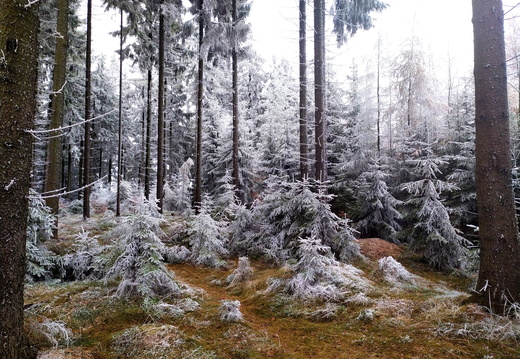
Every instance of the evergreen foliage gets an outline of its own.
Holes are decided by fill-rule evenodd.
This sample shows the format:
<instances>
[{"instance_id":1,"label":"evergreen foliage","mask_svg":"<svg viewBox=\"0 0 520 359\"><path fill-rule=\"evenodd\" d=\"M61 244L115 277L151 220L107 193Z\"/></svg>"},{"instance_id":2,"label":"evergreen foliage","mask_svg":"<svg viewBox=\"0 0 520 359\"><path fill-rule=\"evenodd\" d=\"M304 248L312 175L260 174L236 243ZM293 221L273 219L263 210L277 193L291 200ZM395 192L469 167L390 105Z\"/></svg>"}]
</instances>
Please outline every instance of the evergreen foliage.
<instances>
[{"instance_id":1,"label":"evergreen foliage","mask_svg":"<svg viewBox=\"0 0 520 359\"><path fill-rule=\"evenodd\" d=\"M77 234L73 245L74 249L74 252L68 254L63 257L63 266L65 271L69 267L72 271L72 277L77 280L94 279L100 279L103 275L104 266L103 259L103 252L105 248L98 243L98 236L90 236L90 233L82 228L82 231Z\"/></svg>"},{"instance_id":2,"label":"evergreen foliage","mask_svg":"<svg viewBox=\"0 0 520 359\"><path fill-rule=\"evenodd\" d=\"M191 246L191 254L189 258L194 264L215 268L226 267L226 262L222 259L229 253L225 247L224 236L226 228L225 222L216 220L211 216L208 200L202 207L200 213L194 216L190 224L188 231L188 240Z\"/></svg>"},{"instance_id":3,"label":"evergreen foliage","mask_svg":"<svg viewBox=\"0 0 520 359\"><path fill-rule=\"evenodd\" d=\"M432 267L444 270L455 270L464 268L466 251L465 246L470 243L460 235L450 222L449 211L445 206L440 196L445 191L450 191L457 188L448 182L438 179L437 175L441 173L439 166L444 163L443 159L428 157L409 161L417 166L419 180L403 184L402 188L415 197L407 202L414 207L416 220L413 232L412 246L422 249L425 258ZM427 147L427 151L432 150Z\"/></svg>"},{"instance_id":4,"label":"evergreen foliage","mask_svg":"<svg viewBox=\"0 0 520 359\"><path fill-rule=\"evenodd\" d=\"M397 234L402 228L399 222L402 218L401 213L396 208L403 203L397 199L390 193L385 179L390 176L384 171L389 169L380 163L381 160L375 160L370 166L370 171L364 172L361 176L361 186L360 201L363 205L361 219L357 224L357 228L361 231L362 235L375 236L389 240L398 243Z\"/></svg>"},{"instance_id":5,"label":"evergreen foliage","mask_svg":"<svg viewBox=\"0 0 520 359\"><path fill-rule=\"evenodd\" d=\"M366 290L369 286L365 279L361 277L362 271L350 265L344 264L337 261L328 246L322 244L321 241L314 238L308 239L299 239L298 262L293 266L294 276L286 282L285 287L288 293L297 298L305 300L322 300L331 301L338 300L349 294L354 290Z\"/></svg>"},{"instance_id":6,"label":"evergreen foliage","mask_svg":"<svg viewBox=\"0 0 520 359\"><path fill-rule=\"evenodd\" d=\"M115 294L120 297L130 297L134 296L151 297L159 295L178 295L181 291L173 276L173 273L168 270L163 262L163 253L165 253L165 247L159 237L162 232L159 226L161 219L157 211L157 207L154 203L143 200L137 208L136 213L125 218L119 226L114 229L112 234L115 238L111 249L112 255L115 260L111 263L105 277L106 281L113 278L121 279Z\"/></svg>"},{"instance_id":7,"label":"evergreen foliage","mask_svg":"<svg viewBox=\"0 0 520 359\"><path fill-rule=\"evenodd\" d=\"M27 264L27 269L26 278L29 280L40 280L50 278L52 269L58 264L58 256L51 252L47 247L46 242L51 239L55 228L55 218L51 213L50 208L46 206L42 198L34 190L30 190L29 211L27 222L26 244Z\"/></svg>"},{"instance_id":8,"label":"evergreen foliage","mask_svg":"<svg viewBox=\"0 0 520 359\"><path fill-rule=\"evenodd\" d=\"M337 35L338 46L346 42L348 38L356 33L358 29L368 29L373 26L370 14L373 11L381 11L386 8L386 4L377 0L335 0L334 5L334 31Z\"/></svg>"},{"instance_id":9,"label":"evergreen foliage","mask_svg":"<svg viewBox=\"0 0 520 359\"><path fill-rule=\"evenodd\" d=\"M265 196L262 201L257 203L253 210L253 214L258 222L259 232L256 237L250 239L249 246L251 253L262 256L277 263L282 263L289 258L295 257L298 250L300 238L314 238L330 248L336 257L342 261L349 261L359 255L359 247L354 241L353 231L346 219L341 219L331 211L329 202L333 197L325 193L325 187L317 184L317 190L313 191L309 182L305 181L300 181L292 183L285 182L275 177L271 177L268 182Z\"/></svg>"}]
</instances>

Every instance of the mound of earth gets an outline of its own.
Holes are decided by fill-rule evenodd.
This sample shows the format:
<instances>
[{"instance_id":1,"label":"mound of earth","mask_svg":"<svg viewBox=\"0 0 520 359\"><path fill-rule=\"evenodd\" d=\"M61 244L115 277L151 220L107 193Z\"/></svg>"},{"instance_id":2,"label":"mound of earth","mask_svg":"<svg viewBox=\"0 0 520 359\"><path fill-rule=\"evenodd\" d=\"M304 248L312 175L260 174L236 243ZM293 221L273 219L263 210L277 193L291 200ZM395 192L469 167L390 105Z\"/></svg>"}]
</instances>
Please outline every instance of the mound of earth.
<instances>
[{"instance_id":1,"label":"mound of earth","mask_svg":"<svg viewBox=\"0 0 520 359\"><path fill-rule=\"evenodd\" d=\"M392 256L393 258L397 258L401 253L402 249L397 245L384 240L379 238L365 238L363 239L358 239L357 241L360 247L361 253L366 257L372 260L376 261L384 257Z\"/></svg>"}]
</instances>

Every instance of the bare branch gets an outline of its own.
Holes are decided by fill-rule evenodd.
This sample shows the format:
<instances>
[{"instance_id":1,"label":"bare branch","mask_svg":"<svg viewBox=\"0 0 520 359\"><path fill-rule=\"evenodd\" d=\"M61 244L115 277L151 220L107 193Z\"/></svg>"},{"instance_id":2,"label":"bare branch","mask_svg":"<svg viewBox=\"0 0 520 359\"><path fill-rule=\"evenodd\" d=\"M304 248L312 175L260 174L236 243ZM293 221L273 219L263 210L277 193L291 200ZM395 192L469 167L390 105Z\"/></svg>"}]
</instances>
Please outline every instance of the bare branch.
<instances>
[{"instance_id":1,"label":"bare branch","mask_svg":"<svg viewBox=\"0 0 520 359\"><path fill-rule=\"evenodd\" d=\"M63 190L64 188L47 192L37 197L33 196L28 196L29 199L35 199L39 198L43 199L59 197L77 192L84 190L84 189L92 186L108 177L108 174L97 180L80 188L66 192L63 192L55 194L45 195L47 193L51 193Z\"/></svg>"}]
</instances>

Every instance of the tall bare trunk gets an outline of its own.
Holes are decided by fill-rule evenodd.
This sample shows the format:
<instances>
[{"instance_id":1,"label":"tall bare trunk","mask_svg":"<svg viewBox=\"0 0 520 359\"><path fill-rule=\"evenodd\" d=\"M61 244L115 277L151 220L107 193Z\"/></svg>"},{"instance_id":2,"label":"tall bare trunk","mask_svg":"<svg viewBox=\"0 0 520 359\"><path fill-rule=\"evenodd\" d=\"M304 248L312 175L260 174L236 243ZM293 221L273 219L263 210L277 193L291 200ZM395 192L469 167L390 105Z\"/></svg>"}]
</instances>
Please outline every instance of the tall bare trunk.
<instances>
[{"instance_id":1,"label":"tall bare trunk","mask_svg":"<svg viewBox=\"0 0 520 359\"><path fill-rule=\"evenodd\" d=\"M159 20L159 62L158 85L158 112L157 143L157 177L156 196L159 202L158 205L160 213L163 213L163 195L164 173L164 65L165 37L164 20L164 16L162 7L163 1L161 1L161 4Z\"/></svg>"},{"instance_id":2,"label":"tall bare trunk","mask_svg":"<svg viewBox=\"0 0 520 359\"><path fill-rule=\"evenodd\" d=\"M314 64L315 86L315 167L315 177L316 181L324 182L327 181L327 153L326 149L327 133L327 127L325 109L325 60L324 47L325 43L324 32L324 18L325 0L314 0L314 25L315 29L314 36Z\"/></svg>"},{"instance_id":3,"label":"tall bare trunk","mask_svg":"<svg viewBox=\"0 0 520 359\"><path fill-rule=\"evenodd\" d=\"M147 76L147 109L146 122L145 145L144 184L144 190L145 198L149 201L150 191L150 177L151 155L151 126L152 104L151 90L152 84L152 72L149 68Z\"/></svg>"},{"instance_id":4,"label":"tall bare trunk","mask_svg":"<svg viewBox=\"0 0 520 359\"><path fill-rule=\"evenodd\" d=\"M202 200L202 117L203 95L203 85L204 61L202 52L202 48L204 37L204 23L203 4L203 0L199 0L198 7L199 42L198 76L197 99L197 113L196 136L195 187L194 200L194 206L197 213L199 212Z\"/></svg>"},{"instance_id":5,"label":"tall bare trunk","mask_svg":"<svg viewBox=\"0 0 520 359\"><path fill-rule=\"evenodd\" d=\"M232 88L233 96L232 100L233 108L233 131L232 135L233 139L232 164L233 170L233 177L236 194L239 199L242 199L241 183L239 176L239 124L238 101L238 69L237 46L237 40L238 36L236 31L237 13L237 0L232 0L232 22L234 27L232 41Z\"/></svg>"},{"instance_id":6,"label":"tall bare trunk","mask_svg":"<svg viewBox=\"0 0 520 359\"><path fill-rule=\"evenodd\" d=\"M57 0L57 32L60 36L56 36L55 52L53 74L53 91L51 99L51 116L50 129L58 129L63 125L64 111L64 88L66 76L67 61L68 23L68 9L69 5L68 0ZM44 188L44 192L49 193L57 191L60 187L62 156L62 141L60 135L60 131L51 132L51 137L49 141L47 156L46 175ZM46 198L46 204L55 216L56 224L57 225L59 206L59 196ZM53 237L57 238L58 233L56 228L53 232Z\"/></svg>"},{"instance_id":7,"label":"tall bare trunk","mask_svg":"<svg viewBox=\"0 0 520 359\"><path fill-rule=\"evenodd\" d=\"M32 138L27 130L33 128L35 119L38 58L38 43L37 36L39 24L38 13L38 2L28 5L26 0L0 1L0 51L2 58L0 66L0 148L1 163L0 168L0 352L0 359L21 359L36 358L36 353L32 351L24 331L23 307L24 303L24 284L26 269L26 235L28 211L28 200L32 163Z\"/></svg>"},{"instance_id":8,"label":"tall bare trunk","mask_svg":"<svg viewBox=\"0 0 520 359\"><path fill-rule=\"evenodd\" d=\"M86 70L85 93L85 118L84 133L83 162L83 174L84 178L83 183L84 188L83 193L83 219L85 220L90 217L90 141L91 125L90 121L91 115L91 37L92 15L92 0L87 0L87 27L86 60Z\"/></svg>"},{"instance_id":9,"label":"tall bare trunk","mask_svg":"<svg viewBox=\"0 0 520 359\"><path fill-rule=\"evenodd\" d=\"M306 0L299 0L299 69L299 130L300 152L300 177L303 179L308 178L309 172L308 154L307 121L307 67L306 44Z\"/></svg>"},{"instance_id":10,"label":"tall bare trunk","mask_svg":"<svg viewBox=\"0 0 520 359\"><path fill-rule=\"evenodd\" d=\"M123 69L123 11L121 8L120 13L120 31L119 64L119 92L118 115L118 136L117 179L116 204L116 216L120 217L121 213L121 187L122 165L122 136L123 132L122 125L122 91Z\"/></svg>"},{"instance_id":11,"label":"tall bare trunk","mask_svg":"<svg viewBox=\"0 0 520 359\"><path fill-rule=\"evenodd\" d=\"M476 109L476 182L478 209L480 252L480 266L477 287L481 294L480 299L482 304L486 305L499 314L503 313L509 303L520 303L520 261L520 246L512 186L510 140L508 109L502 0L473 0L474 56L475 93Z\"/></svg>"}]
</instances>

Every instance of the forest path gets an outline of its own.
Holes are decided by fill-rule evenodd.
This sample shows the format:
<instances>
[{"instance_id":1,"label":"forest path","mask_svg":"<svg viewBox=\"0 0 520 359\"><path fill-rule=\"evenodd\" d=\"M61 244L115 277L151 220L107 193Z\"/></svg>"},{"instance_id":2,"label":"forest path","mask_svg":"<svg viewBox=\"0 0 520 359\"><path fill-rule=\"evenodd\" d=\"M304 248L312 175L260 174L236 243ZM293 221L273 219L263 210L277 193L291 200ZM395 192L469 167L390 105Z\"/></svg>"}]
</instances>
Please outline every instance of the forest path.
<instances>
[{"instance_id":1,"label":"forest path","mask_svg":"<svg viewBox=\"0 0 520 359\"><path fill-rule=\"evenodd\" d=\"M232 270L225 271L198 267L187 264L178 264L170 265L169 268L174 271L177 279L192 286L203 289L206 293L201 304L208 318L213 318L212 322L218 322L220 301L225 299L234 300L239 300L241 304L240 309L244 319L243 325L249 328L265 341L264 348L257 347L258 352L246 357L259 358L318 358L322 359L353 358L366 358L366 356L350 355L344 346L344 323L314 322L296 316L288 312L284 315L279 311L288 303L272 301L268 297L256 295L257 291L265 288L265 281L269 278L280 274L280 269L263 268L257 264L253 263L255 270L251 283L243 290L214 284L215 279L224 282ZM220 323L219 327L226 327L228 323ZM361 336L360 332L356 337Z\"/></svg>"}]
</instances>

